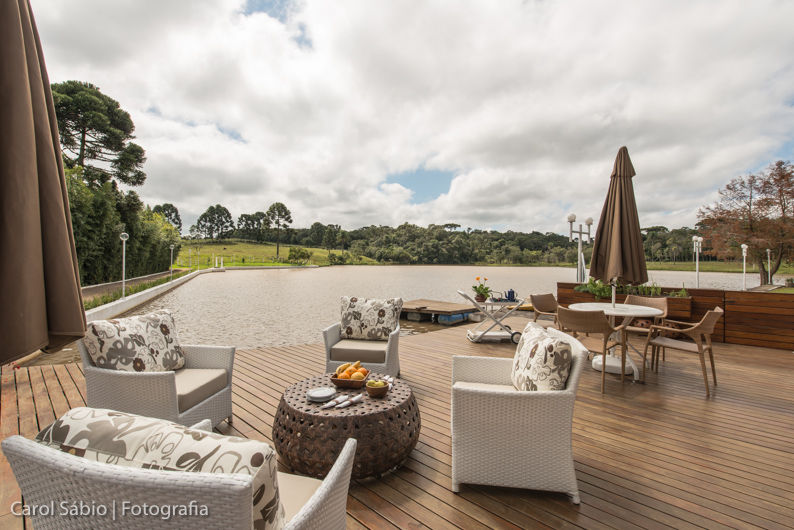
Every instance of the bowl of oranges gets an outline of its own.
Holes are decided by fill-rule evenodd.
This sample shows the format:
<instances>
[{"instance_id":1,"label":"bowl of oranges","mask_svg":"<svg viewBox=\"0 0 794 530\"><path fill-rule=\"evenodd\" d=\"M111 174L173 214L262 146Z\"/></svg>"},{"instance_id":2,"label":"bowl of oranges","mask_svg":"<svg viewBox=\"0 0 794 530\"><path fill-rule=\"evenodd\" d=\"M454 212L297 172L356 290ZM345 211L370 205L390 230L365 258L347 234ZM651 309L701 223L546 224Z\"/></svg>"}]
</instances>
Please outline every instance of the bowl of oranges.
<instances>
[{"instance_id":1,"label":"bowl of oranges","mask_svg":"<svg viewBox=\"0 0 794 530\"><path fill-rule=\"evenodd\" d=\"M360 360L353 363L346 363L339 366L331 377L331 382L338 388L347 388L358 389L362 388L369 373L367 369L362 366Z\"/></svg>"}]
</instances>

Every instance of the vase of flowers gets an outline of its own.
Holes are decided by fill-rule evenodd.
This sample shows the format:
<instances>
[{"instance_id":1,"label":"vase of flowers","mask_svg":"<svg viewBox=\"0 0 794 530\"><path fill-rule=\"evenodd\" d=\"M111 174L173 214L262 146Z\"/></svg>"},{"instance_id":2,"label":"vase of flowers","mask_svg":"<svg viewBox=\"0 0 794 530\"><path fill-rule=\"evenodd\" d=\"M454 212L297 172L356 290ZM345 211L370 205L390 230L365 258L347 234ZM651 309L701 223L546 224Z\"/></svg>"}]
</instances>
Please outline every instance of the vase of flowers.
<instances>
[{"instance_id":1,"label":"vase of flowers","mask_svg":"<svg viewBox=\"0 0 794 530\"><path fill-rule=\"evenodd\" d=\"M491 293L491 288L484 283L487 282L488 278L482 277L482 282L479 276L474 279L479 283L472 286L472 288L475 294L475 300L478 302L485 302L488 297Z\"/></svg>"}]
</instances>

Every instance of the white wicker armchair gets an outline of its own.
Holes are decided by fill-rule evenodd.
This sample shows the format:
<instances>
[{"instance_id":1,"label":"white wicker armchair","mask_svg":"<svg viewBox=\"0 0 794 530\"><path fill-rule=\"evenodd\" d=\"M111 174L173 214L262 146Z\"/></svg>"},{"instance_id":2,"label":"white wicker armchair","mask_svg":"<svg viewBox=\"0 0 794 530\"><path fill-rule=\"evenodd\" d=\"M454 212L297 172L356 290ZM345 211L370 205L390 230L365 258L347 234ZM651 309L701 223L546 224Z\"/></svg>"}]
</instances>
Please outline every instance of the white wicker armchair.
<instances>
[{"instance_id":1,"label":"white wicker armchair","mask_svg":"<svg viewBox=\"0 0 794 530\"><path fill-rule=\"evenodd\" d=\"M54 502L56 516L33 516L32 520L36 529L130 528L135 529L168 528L197 528L236 530L251 527L252 515L252 477L247 475L190 472L132 468L98 462L65 453L19 436L12 436L2 442L2 449L12 468L28 506L43 506ZM322 482L311 478L278 473L279 488L287 519L286 529L344 529L346 525L346 500L356 447L356 439L348 439L330 472ZM186 520L128 516L121 518L123 502L128 506L178 506L187 505L192 501L207 507L208 515L190 517ZM57 515L62 502L68 507L81 502L90 506L116 506L117 521L112 520L110 515L94 514L73 517Z\"/></svg>"},{"instance_id":2,"label":"white wicker armchair","mask_svg":"<svg viewBox=\"0 0 794 530\"><path fill-rule=\"evenodd\" d=\"M587 350L572 337L573 360L565 391L518 391L512 386L511 375L513 359L458 356L453 356L452 418L452 490L458 492L463 483L563 492L567 493L576 505L580 501L574 467L571 437L573 412L579 378L587 357Z\"/></svg>"},{"instance_id":3,"label":"white wicker armchair","mask_svg":"<svg viewBox=\"0 0 794 530\"><path fill-rule=\"evenodd\" d=\"M363 366L369 370L398 377L400 373L400 367L398 350L399 342L400 326L398 325L394 331L389 334L388 341L341 339L341 323L336 323L323 330L323 335L326 352L326 372L333 372L339 366L347 362L361 360ZM370 349L379 354L384 352L383 362L371 362L366 360ZM344 352L342 355L343 359L334 351L341 346Z\"/></svg>"},{"instance_id":4,"label":"white wicker armchair","mask_svg":"<svg viewBox=\"0 0 794 530\"><path fill-rule=\"evenodd\" d=\"M77 342L82 359L87 391L86 403L88 407L110 409L145 416L164 419L188 426L208 418L214 427L226 418L232 424L232 381L235 347L195 345L183 345L182 349L185 356L185 367L179 370L208 369L222 369L226 371L226 386L191 407L180 406L180 396L184 372L178 377L174 371L158 372L128 372L95 367L82 341Z\"/></svg>"}]
</instances>

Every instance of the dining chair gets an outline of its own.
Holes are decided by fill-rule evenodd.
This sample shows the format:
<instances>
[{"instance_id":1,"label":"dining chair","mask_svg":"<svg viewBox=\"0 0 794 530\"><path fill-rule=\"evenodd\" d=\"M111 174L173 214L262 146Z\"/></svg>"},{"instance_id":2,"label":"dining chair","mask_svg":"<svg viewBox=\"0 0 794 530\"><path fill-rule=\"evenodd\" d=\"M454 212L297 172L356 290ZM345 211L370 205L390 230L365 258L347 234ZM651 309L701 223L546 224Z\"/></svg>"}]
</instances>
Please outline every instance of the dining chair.
<instances>
[{"instance_id":1,"label":"dining chair","mask_svg":"<svg viewBox=\"0 0 794 530\"><path fill-rule=\"evenodd\" d=\"M561 331L577 333L594 333L602 335L602 348L600 352L591 350L594 354L601 353L602 359L601 392L605 392L606 355L609 349L619 346L621 347L621 381L624 381L626 358L626 340L625 329L628 323L623 323L616 327L612 325L603 311L581 311L570 309L560 306L557 311L557 321ZM613 340L612 337L618 337L620 340Z\"/></svg>"},{"instance_id":2,"label":"dining chair","mask_svg":"<svg viewBox=\"0 0 794 530\"><path fill-rule=\"evenodd\" d=\"M557 311L559 306L554 294L550 293L546 294L530 295L530 301L533 307L534 315L533 321L537 322L539 317L544 316L549 316L553 318L553 322L552 325L557 326Z\"/></svg>"},{"instance_id":3,"label":"dining chair","mask_svg":"<svg viewBox=\"0 0 794 530\"><path fill-rule=\"evenodd\" d=\"M677 328L666 325L652 325L646 342L643 354L643 361L647 358L648 347L652 347L651 354L651 365L658 371L658 357L660 349L667 348L698 354L701 366L706 392L706 397L710 396L709 386L704 354L708 351L715 388L717 383L711 336L717 323L725 312L718 306L712 310L708 311L699 323L682 322L671 320L665 320L665 324L675 324L687 327ZM693 342L672 338L671 334L682 334L690 338ZM643 362L643 379L644 380L645 361Z\"/></svg>"},{"instance_id":4,"label":"dining chair","mask_svg":"<svg viewBox=\"0 0 794 530\"><path fill-rule=\"evenodd\" d=\"M629 294L625 299L624 304L641 306L654 308L662 311L662 314L652 318L652 325L664 325L664 322L667 317L668 309L667 297L647 297ZM627 339L633 334L642 338L646 339L650 331L650 326L646 327L631 325L635 323L637 318L631 320L626 329ZM662 349L663 361L665 358L664 348Z\"/></svg>"}]
</instances>

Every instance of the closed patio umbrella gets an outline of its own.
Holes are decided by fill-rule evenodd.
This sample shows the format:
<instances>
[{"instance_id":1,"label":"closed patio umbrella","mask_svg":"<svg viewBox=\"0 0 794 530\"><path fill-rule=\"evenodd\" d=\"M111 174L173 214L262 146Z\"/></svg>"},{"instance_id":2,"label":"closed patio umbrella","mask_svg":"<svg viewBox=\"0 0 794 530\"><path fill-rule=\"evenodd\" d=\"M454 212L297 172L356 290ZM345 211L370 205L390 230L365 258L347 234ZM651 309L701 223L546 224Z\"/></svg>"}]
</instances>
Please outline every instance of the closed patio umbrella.
<instances>
[{"instance_id":1,"label":"closed patio umbrella","mask_svg":"<svg viewBox=\"0 0 794 530\"><path fill-rule=\"evenodd\" d=\"M0 364L18 359L43 347L58 348L84 335L85 327L78 268L54 106L37 31L28 0L5 0L0 3L0 89L3 99L0 112L0 255Z\"/></svg>"},{"instance_id":2,"label":"closed patio umbrella","mask_svg":"<svg viewBox=\"0 0 794 530\"><path fill-rule=\"evenodd\" d=\"M633 189L632 178L636 173L630 160L627 148L624 146L619 149L612 172L609 188L595 236L590 272L590 276L613 285L612 305L615 301L615 286L617 282L628 284L639 284L647 282L648 278L638 215Z\"/></svg>"}]
</instances>

